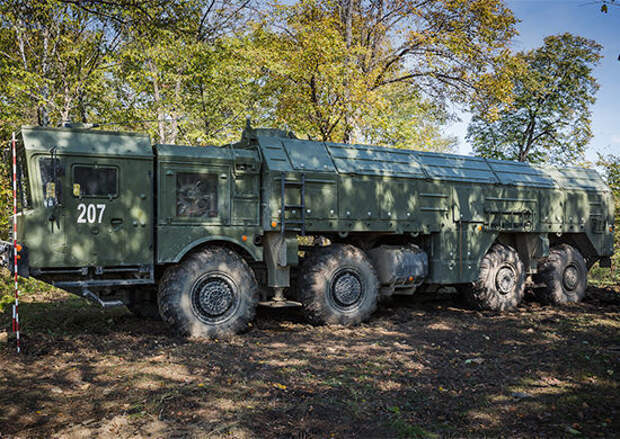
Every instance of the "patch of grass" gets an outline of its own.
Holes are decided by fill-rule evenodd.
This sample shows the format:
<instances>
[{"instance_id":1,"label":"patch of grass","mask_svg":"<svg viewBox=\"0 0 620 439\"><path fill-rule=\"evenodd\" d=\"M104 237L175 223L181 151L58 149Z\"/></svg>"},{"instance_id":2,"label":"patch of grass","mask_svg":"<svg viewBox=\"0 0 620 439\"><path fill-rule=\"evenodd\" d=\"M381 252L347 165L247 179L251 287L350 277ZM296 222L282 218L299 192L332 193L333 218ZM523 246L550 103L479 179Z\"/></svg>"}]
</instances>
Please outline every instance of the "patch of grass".
<instances>
[{"instance_id":1,"label":"patch of grass","mask_svg":"<svg viewBox=\"0 0 620 439\"><path fill-rule=\"evenodd\" d=\"M343 382L334 377L329 377L327 380L323 380L322 383L323 384L329 387L341 387L343 384Z\"/></svg>"},{"instance_id":2,"label":"patch of grass","mask_svg":"<svg viewBox=\"0 0 620 439\"><path fill-rule=\"evenodd\" d=\"M47 290L27 291L20 295L20 319L22 328L25 333L44 333L53 337L63 337L74 334L94 333L99 334L109 332L117 323L118 319L127 314L127 310L123 307L104 310L84 299L69 293L54 289L49 287ZM9 325L11 320L10 305L2 314L0 311L0 326ZM10 298L9 305L15 299ZM5 296L0 296L1 301Z\"/></svg>"},{"instance_id":3,"label":"patch of grass","mask_svg":"<svg viewBox=\"0 0 620 439\"><path fill-rule=\"evenodd\" d=\"M144 416L146 414L145 409L145 405L144 401L140 401L135 403L131 405L127 411L130 417L137 418Z\"/></svg>"},{"instance_id":4,"label":"patch of grass","mask_svg":"<svg viewBox=\"0 0 620 439\"><path fill-rule=\"evenodd\" d=\"M399 407L397 406L393 406L389 408L390 413L391 411L389 425L396 433L399 438L408 439L434 439L439 437L437 434L427 431L420 426L409 423L404 417Z\"/></svg>"}]
</instances>

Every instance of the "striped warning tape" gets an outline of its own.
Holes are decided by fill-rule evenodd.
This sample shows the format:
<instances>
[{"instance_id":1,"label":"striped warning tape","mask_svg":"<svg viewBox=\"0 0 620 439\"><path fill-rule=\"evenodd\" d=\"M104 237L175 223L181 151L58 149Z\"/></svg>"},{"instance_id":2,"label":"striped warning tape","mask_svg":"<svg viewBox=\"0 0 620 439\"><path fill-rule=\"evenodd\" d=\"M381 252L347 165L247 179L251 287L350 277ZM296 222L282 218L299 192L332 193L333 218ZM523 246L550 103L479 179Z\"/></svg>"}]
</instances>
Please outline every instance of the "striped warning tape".
<instances>
[{"instance_id":1,"label":"striped warning tape","mask_svg":"<svg viewBox=\"0 0 620 439\"><path fill-rule=\"evenodd\" d=\"M19 305L19 295L18 272L18 258L17 235L17 172L16 143L15 132L12 133L12 151L13 173L13 249L14 265L13 263L14 274L15 302L13 306L13 331L16 336L17 353L21 353L20 338Z\"/></svg>"}]
</instances>

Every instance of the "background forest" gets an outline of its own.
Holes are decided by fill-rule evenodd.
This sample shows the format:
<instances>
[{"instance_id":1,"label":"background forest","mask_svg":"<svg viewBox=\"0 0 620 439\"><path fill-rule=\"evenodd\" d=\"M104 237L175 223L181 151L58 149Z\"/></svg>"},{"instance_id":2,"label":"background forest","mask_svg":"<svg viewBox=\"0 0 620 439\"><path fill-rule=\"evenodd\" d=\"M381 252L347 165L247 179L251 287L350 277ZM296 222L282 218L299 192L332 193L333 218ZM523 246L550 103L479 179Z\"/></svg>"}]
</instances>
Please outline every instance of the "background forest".
<instances>
[{"instance_id":1,"label":"background forest","mask_svg":"<svg viewBox=\"0 0 620 439\"><path fill-rule=\"evenodd\" d=\"M591 109L599 85L591 72L601 59L599 43L570 33L548 36L541 47L519 53L512 49L518 19L502 0L302 0L285 2L253 0L78 0L0 0L0 139L7 139L22 124L56 126L64 122L99 124L102 129L148 131L154 142L199 145L221 144L237 140L248 116L256 126L285 128L312 139L441 151L455 150L456 140L444 134L444 128L456 118L454 107L467 108L473 117L466 136L476 155L542 163L574 163L587 166L598 165L618 192L619 158L611 154L599 157L598 163L586 163L584 154L591 136ZM0 228L6 229L10 193L5 174L2 186Z\"/></svg>"}]
</instances>

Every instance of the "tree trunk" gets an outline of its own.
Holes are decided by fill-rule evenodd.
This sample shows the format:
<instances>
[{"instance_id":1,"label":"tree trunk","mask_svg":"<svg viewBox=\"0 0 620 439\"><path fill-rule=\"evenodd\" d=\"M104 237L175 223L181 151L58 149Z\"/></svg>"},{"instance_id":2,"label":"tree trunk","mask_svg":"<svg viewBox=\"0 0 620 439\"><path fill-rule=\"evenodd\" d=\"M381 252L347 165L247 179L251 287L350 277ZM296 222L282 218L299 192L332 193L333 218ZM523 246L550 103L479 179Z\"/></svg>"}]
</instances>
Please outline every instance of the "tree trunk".
<instances>
[{"instance_id":1,"label":"tree trunk","mask_svg":"<svg viewBox=\"0 0 620 439\"><path fill-rule=\"evenodd\" d=\"M198 83L200 91L201 99L201 104L203 124L203 128L205 136L209 136L211 129L211 125L207 113L207 108L205 100L204 89L202 81Z\"/></svg>"},{"instance_id":2,"label":"tree trunk","mask_svg":"<svg viewBox=\"0 0 620 439\"><path fill-rule=\"evenodd\" d=\"M153 94L157 109L158 133L159 139L159 143L166 144L165 127L165 116L164 111L162 107L158 72L153 62L149 60L147 64L149 69L152 74Z\"/></svg>"},{"instance_id":3,"label":"tree trunk","mask_svg":"<svg viewBox=\"0 0 620 439\"><path fill-rule=\"evenodd\" d=\"M380 28L380 23L384 13L384 4L383 0L378 0L377 5L376 18L374 28L374 34L372 38L372 50L371 59L369 63L370 67L369 71L373 68L378 57L379 49L383 40L384 32Z\"/></svg>"},{"instance_id":4,"label":"tree trunk","mask_svg":"<svg viewBox=\"0 0 620 439\"><path fill-rule=\"evenodd\" d=\"M44 126L49 125L49 118L47 106L47 102L49 98L49 88L45 81L41 90L41 94L43 103L40 104L38 110L38 117L39 125ZM43 35L43 45L42 70L42 74L43 78L47 79L48 69L48 59L49 37L49 30L46 28L44 28Z\"/></svg>"},{"instance_id":5,"label":"tree trunk","mask_svg":"<svg viewBox=\"0 0 620 439\"><path fill-rule=\"evenodd\" d=\"M344 86L345 90L345 109L343 141L345 143L350 143L352 140L352 115L351 92L349 80L348 80L350 68L350 52L353 37L352 26L353 10L354 0L342 0L341 7L343 11L343 16L345 27L345 43L347 50L344 66L345 70Z\"/></svg>"},{"instance_id":6,"label":"tree trunk","mask_svg":"<svg viewBox=\"0 0 620 439\"><path fill-rule=\"evenodd\" d=\"M63 70L65 73L63 76L63 104L60 113L60 124L71 123L71 111L73 104L73 99L69 85L67 82L66 66L63 66Z\"/></svg>"},{"instance_id":7,"label":"tree trunk","mask_svg":"<svg viewBox=\"0 0 620 439\"><path fill-rule=\"evenodd\" d=\"M535 118L531 117L525 132L524 135L525 138L523 143L520 145L519 152L518 161L523 162L527 162L527 157L531 148L533 140L533 135L535 127Z\"/></svg>"},{"instance_id":8,"label":"tree trunk","mask_svg":"<svg viewBox=\"0 0 620 439\"><path fill-rule=\"evenodd\" d=\"M175 99L175 107L172 112L171 130L170 135L169 143L175 144L177 139L178 131L178 120L180 116L178 109L178 106L181 100L180 93L181 95L181 77L180 72L175 80L175 89L174 93Z\"/></svg>"},{"instance_id":9,"label":"tree trunk","mask_svg":"<svg viewBox=\"0 0 620 439\"><path fill-rule=\"evenodd\" d=\"M78 95L78 106L80 115L80 119L82 123L88 123L88 119L86 109L84 102L84 93L81 89Z\"/></svg>"}]
</instances>

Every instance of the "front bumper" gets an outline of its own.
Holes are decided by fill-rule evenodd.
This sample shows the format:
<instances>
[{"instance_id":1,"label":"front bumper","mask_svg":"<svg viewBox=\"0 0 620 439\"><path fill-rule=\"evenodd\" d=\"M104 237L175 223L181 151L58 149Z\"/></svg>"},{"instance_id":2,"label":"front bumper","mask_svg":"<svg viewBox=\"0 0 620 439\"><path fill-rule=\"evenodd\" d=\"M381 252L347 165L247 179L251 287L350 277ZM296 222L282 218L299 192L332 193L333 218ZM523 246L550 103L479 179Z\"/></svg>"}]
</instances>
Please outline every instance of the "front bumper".
<instances>
[{"instance_id":1,"label":"front bumper","mask_svg":"<svg viewBox=\"0 0 620 439\"><path fill-rule=\"evenodd\" d=\"M15 272L14 265L14 247L13 243L0 240L0 266L7 268L12 274ZM29 277L29 271L28 252L27 248L23 247L18 254L18 275L25 277Z\"/></svg>"}]
</instances>

